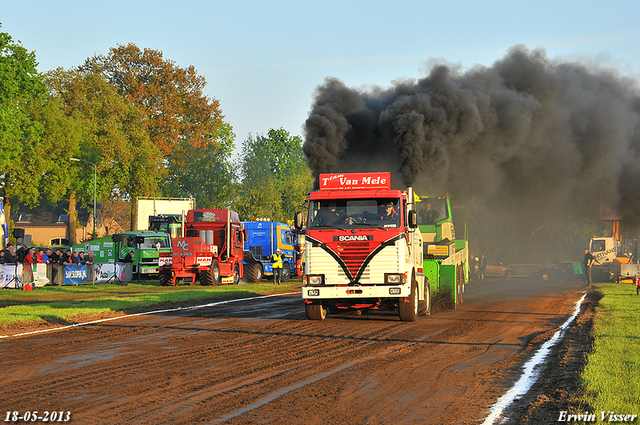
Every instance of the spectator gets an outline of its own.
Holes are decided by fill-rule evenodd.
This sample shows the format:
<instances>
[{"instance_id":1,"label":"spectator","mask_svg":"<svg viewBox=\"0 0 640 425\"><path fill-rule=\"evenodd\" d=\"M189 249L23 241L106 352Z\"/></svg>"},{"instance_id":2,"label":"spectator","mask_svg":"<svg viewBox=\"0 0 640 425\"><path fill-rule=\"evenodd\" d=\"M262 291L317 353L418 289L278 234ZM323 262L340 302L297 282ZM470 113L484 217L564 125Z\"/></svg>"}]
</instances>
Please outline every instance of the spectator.
<instances>
[{"instance_id":1,"label":"spectator","mask_svg":"<svg viewBox=\"0 0 640 425\"><path fill-rule=\"evenodd\" d=\"M11 263L12 264L16 264L17 262L17 256L16 247L12 245L10 245L9 252L10 256L11 257L7 258L7 264Z\"/></svg>"},{"instance_id":2,"label":"spectator","mask_svg":"<svg viewBox=\"0 0 640 425\"><path fill-rule=\"evenodd\" d=\"M5 264L12 264L16 263L15 256L15 248L12 244L8 244L2 251L4 254L4 258Z\"/></svg>"},{"instance_id":3,"label":"spectator","mask_svg":"<svg viewBox=\"0 0 640 425\"><path fill-rule=\"evenodd\" d=\"M42 263L46 264L50 264L51 262L51 256L52 254L50 249L48 248L41 251L41 253Z\"/></svg>"},{"instance_id":4,"label":"spectator","mask_svg":"<svg viewBox=\"0 0 640 425\"><path fill-rule=\"evenodd\" d=\"M64 263L71 264L72 262L72 254L70 249L67 249L63 257L63 259Z\"/></svg>"},{"instance_id":5,"label":"spectator","mask_svg":"<svg viewBox=\"0 0 640 425\"><path fill-rule=\"evenodd\" d=\"M0 265L5 265L6 263L5 255L6 251L5 250L1 250L0 253Z\"/></svg>"},{"instance_id":6,"label":"spectator","mask_svg":"<svg viewBox=\"0 0 640 425\"><path fill-rule=\"evenodd\" d=\"M69 263L78 265L79 264L80 264L79 254L78 251L76 251L72 253L70 258Z\"/></svg>"},{"instance_id":7,"label":"spectator","mask_svg":"<svg viewBox=\"0 0 640 425\"><path fill-rule=\"evenodd\" d=\"M63 252L60 248L57 248L51 256L51 261L52 267L51 282L55 285L61 285L63 280L62 275L63 277L63 266L65 263L65 256Z\"/></svg>"},{"instance_id":8,"label":"spectator","mask_svg":"<svg viewBox=\"0 0 640 425\"><path fill-rule=\"evenodd\" d=\"M84 252L79 252L78 255L78 263L82 265L84 265L86 262L84 256Z\"/></svg>"},{"instance_id":9,"label":"spectator","mask_svg":"<svg viewBox=\"0 0 640 425\"><path fill-rule=\"evenodd\" d=\"M89 252L85 258L85 264L89 265L93 265L94 263L94 255L92 251L89 251Z\"/></svg>"},{"instance_id":10,"label":"spectator","mask_svg":"<svg viewBox=\"0 0 640 425\"><path fill-rule=\"evenodd\" d=\"M23 264L35 264L38 262L37 258L36 249L34 248L30 248L26 253L23 259Z\"/></svg>"},{"instance_id":11,"label":"spectator","mask_svg":"<svg viewBox=\"0 0 640 425\"><path fill-rule=\"evenodd\" d=\"M53 264L59 265L64 263L63 257L64 255L61 249L57 248L54 252L50 257L50 263Z\"/></svg>"},{"instance_id":12,"label":"spectator","mask_svg":"<svg viewBox=\"0 0 640 425\"><path fill-rule=\"evenodd\" d=\"M16 262L19 263L23 263L25 257L28 253L28 250L26 246L20 245L16 248L15 254Z\"/></svg>"}]
</instances>

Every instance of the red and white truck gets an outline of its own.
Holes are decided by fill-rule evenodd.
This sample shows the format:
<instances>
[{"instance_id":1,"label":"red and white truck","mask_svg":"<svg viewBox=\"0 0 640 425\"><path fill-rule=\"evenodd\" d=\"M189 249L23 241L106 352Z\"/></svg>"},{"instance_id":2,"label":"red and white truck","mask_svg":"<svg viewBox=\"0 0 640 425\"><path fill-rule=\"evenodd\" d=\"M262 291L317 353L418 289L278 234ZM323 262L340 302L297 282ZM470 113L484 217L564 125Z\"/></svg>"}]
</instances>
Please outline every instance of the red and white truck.
<instances>
[{"instance_id":1,"label":"red and white truck","mask_svg":"<svg viewBox=\"0 0 640 425\"><path fill-rule=\"evenodd\" d=\"M188 210L186 217L185 233L183 237L172 238L172 250L171 257L165 258L160 258L162 264L159 269L160 283L164 286L174 286L180 281L187 284L194 284L198 279L202 285L216 285L222 283L238 284L243 275L243 251L246 234L242 227L238 214L231 210L217 209Z\"/></svg>"},{"instance_id":2,"label":"red and white truck","mask_svg":"<svg viewBox=\"0 0 640 425\"><path fill-rule=\"evenodd\" d=\"M413 191L410 187L406 191L390 189L390 173L377 173L319 174L319 191L311 192L308 205L304 271L302 292L308 320L324 320L328 311L379 309L398 309L400 320L413 321L420 315L430 314L431 300L428 282L423 272L423 237L417 226L417 218ZM296 227L300 228L303 222L299 214L296 218Z\"/></svg>"}]
</instances>

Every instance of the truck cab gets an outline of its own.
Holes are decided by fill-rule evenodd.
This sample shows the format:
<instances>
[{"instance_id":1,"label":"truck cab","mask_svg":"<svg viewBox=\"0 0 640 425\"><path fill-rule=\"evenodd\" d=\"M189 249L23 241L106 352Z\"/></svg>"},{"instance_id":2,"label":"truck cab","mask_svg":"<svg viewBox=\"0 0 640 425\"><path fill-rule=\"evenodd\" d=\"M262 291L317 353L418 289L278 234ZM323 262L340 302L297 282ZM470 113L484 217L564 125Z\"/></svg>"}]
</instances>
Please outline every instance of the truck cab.
<instances>
[{"instance_id":1,"label":"truck cab","mask_svg":"<svg viewBox=\"0 0 640 425\"><path fill-rule=\"evenodd\" d=\"M298 274L296 267L298 256L298 250L296 250L296 236L289 225L284 223L269 221L246 221L241 223L246 232L246 239L243 264L245 265L247 281L256 282L261 280L263 276L273 276L273 271L271 257L279 248L282 252L283 260L282 280L287 281L293 276Z\"/></svg>"},{"instance_id":2,"label":"truck cab","mask_svg":"<svg viewBox=\"0 0 640 425\"><path fill-rule=\"evenodd\" d=\"M238 214L232 210L214 209L189 210L186 215L185 236L172 239L172 253L171 260L166 262L160 269L160 281L163 286L174 286L180 281L187 284L194 284L198 279L202 285L216 285L220 283L229 283L238 284L243 275L244 269L242 264L245 233L241 226Z\"/></svg>"},{"instance_id":3,"label":"truck cab","mask_svg":"<svg viewBox=\"0 0 640 425\"><path fill-rule=\"evenodd\" d=\"M429 294L422 269L423 242L422 235L418 230L412 191L390 190L390 173L320 174L320 190L310 193L305 238L305 261L302 292L308 319L325 319L328 310L398 309L401 320L416 320L417 315L426 314Z\"/></svg>"}]
</instances>

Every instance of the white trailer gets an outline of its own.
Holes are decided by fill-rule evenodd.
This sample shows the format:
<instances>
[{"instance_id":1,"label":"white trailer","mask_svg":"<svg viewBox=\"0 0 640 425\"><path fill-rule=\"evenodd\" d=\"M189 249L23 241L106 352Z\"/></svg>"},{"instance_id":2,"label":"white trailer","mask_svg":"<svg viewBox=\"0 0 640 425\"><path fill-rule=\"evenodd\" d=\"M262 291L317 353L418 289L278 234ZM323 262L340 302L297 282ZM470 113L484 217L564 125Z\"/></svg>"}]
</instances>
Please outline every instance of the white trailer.
<instances>
[{"instance_id":1,"label":"white trailer","mask_svg":"<svg viewBox=\"0 0 640 425\"><path fill-rule=\"evenodd\" d=\"M195 202L195 198L145 198L139 197L137 200L137 211L136 228L133 230L148 230L149 224L149 217L165 214L174 214L183 215L188 211L196 208Z\"/></svg>"}]
</instances>

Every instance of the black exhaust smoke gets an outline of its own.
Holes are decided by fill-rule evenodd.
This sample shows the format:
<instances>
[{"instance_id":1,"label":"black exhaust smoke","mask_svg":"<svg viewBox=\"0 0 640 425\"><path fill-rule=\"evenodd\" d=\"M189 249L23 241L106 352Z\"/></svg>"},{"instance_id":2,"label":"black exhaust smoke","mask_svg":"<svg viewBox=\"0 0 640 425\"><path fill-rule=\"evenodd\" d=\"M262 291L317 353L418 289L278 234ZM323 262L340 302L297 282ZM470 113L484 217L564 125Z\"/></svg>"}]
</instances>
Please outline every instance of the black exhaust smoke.
<instances>
[{"instance_id":1,"label":"black exhaust smoke","mask_svg":"<svg viewBox=\"0 0 640 425\"><path fill-rule=\"evenodd\" d=\"M553 220L596 208L602 197L609 199L623 214L639 216L640 210L640 92L636 81L609 70L591 69L584 64L549 60L543 50L530 51L522 46L515 46L490 67L479 66L464 72L447 65L436 65L424 79L396 82L392 87L361 90L347 87L337 79L329 78L316 89L315 100L305 124L304 150L312 173L359 171L390 171L397 187L413 185L419 193L437 194L447 192L458 198L480 200L526 219Z\"/></svg>"}]
</instances>

